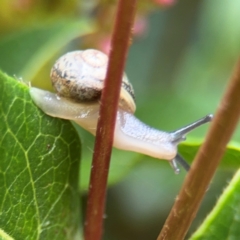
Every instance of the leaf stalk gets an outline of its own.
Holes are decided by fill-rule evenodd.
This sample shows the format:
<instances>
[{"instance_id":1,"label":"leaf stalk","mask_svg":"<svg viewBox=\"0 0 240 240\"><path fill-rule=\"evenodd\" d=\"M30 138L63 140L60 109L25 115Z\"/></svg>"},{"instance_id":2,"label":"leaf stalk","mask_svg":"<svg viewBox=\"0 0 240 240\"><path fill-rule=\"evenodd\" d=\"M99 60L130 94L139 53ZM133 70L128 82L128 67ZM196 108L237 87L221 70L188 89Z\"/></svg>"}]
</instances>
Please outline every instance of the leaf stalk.
<instances>
[{"instance_id":1,"label":"leaf stalk","mask_svg":"<svg viewBox=\"0 0 240 240\"><path fill-rule=\"evenodd\" d=\"M105 202L108 176L113 140L115 124L122 78L129 45L130 41L131 31L134 19L136 4L136 0L119 0L118 2L116 18L112 38L108 67L106 76L105 85L102 92L99 117L97 128L95 144L91 172L88 196L84 234L85 240L100 240L102 236L103 222L105 207Z\"/></svg>"},{"instance_id":2,"label":"leaf stalk","mask_svg":"<svg viewBox=\"0 0 240 240\"><path fill-rule=\"evenodd\" d=\"M227 145L238 123L240 116L240 59L237 63L225 93L218 107L211 124L204 143L199 150L189 172L177 197L170 213L157 239L158 240L180 240L184 238L195 216L203 198L210 184L211 180L224 153Z\"/></svg>"}]
</instances>

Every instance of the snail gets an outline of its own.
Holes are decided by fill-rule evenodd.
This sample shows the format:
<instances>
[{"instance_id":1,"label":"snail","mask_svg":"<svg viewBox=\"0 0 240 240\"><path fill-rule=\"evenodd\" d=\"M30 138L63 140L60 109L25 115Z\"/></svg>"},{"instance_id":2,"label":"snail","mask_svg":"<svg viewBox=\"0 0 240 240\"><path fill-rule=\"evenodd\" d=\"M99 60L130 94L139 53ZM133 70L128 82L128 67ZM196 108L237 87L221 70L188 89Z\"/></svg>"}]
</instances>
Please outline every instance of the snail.
<instances>
[{"instance_id":1,"label":"snail","mask_svg":"<svg viewBox=\"0 0 240 240\"><path fill-rule=\"evenodd\" d=\"M67 53L58 59L51 70L51 78L53 87L57 94L43 90L34 87L30 87L30 94L35 104L47 114L54 117L72 120L94 135L96 134L96 128L98 119L101 91L104 86L104 81L106 74L108 58L105 54L97 50L89 49L82 51L75 51ZM178 130L169 133L155 129L145 124L136 118L134 114L136 108L133 88L124 72L123 76L114 134L114 139L113 146L120 149L137 152L156 158L169 160L175 172L180 172L176 162L181 164L187 171L190 167L179 154L177 151L178 144L186 139L185 136L188 132L205 123L211 121L213 115L208 115L201 119Z\"/></svg>"}]
</instances>

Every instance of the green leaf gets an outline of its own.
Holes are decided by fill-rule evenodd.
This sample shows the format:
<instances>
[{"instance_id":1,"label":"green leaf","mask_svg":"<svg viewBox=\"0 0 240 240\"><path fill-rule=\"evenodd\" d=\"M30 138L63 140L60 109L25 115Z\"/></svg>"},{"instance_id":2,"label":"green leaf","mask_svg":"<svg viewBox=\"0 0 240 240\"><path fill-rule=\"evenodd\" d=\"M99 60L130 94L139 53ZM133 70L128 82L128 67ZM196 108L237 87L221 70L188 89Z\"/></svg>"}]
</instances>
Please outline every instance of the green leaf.
<instances>
[{"instance_id":1,"label":"green leaf","mask_svg":"<svg viewBox=\"0 0 240 240\"><path fill-rule=\"evenodd\" d=\"M240 147L238 143L232 141L228 146L220 164L220 167L223 169L236 169L240 167L240 161L239 163L240 155ZM203 139L190 139L184 143L180 144L179 149L179 151L184 158L186 160L190 163L193 161L194 157L197 153L197 152L201 145L203 141Z\"/></svg>"},{"instance_id":2,"label":"green leaf","mask_svg":"<svg viewBox=\"0 0 240 240\"><path fill-rule=\"evenodd\" d=\"M11 237L5 232L1 229L0 230L0 240L13 240L13 238Z\"/></svg>"},{"instance_id":3,"label":"green leaf","mask_svg":"<svg viewBox=\"0 0 240 240\"><path fill-rule=\"evenodd\" d=\"M234 239L238 240L240 235L240 227L239 229L240 223L240 171L239 169L226 189L218 201L217 205L215 207L197 231L193 235L190 239L193 240L198 240L202 239L207 240L212 240L229 239L234 240Z\"/></svg>"},{"instance_id":4,"label":"green leaf","mask_svg":"<svg viewBox=\"0 0 240 240\"><path fill-rule=\"evenodd\" d=\"M11 78L0 72L0 160L0 225L1 231L6 233L14 239L72 239L79 233L80 219L78 191L78 178L80 154L80 142L75 130L70 122L59 119L48 117L34 105L29 94L28 87L23 83Z\"/></svg>"}]
</instances>

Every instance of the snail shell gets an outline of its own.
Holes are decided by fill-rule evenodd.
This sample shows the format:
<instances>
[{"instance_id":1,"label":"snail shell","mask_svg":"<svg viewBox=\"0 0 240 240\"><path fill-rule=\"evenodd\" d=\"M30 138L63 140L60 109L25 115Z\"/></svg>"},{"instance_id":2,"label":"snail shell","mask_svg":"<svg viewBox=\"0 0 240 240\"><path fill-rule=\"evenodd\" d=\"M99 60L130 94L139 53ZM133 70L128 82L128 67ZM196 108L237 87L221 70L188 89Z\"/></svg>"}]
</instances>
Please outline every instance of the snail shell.
<instances>
[{"instance_id":1,"label":"snail shell","mask_svg":"<svg viewBox=\"0 0 240 240\"><path fill-rule=\"evenodd\" d=\"M97 50L90 49L83 51L76 51L70 52L64 55L57 60L52 69L50 75L52 82L54 88L58 94L60 96L71 99L73 101L81 103L95 102L100 100L102 90L104 86L104 82L106 75L107 66L108 62L108 57L103 53ZM129 112L134 113L136 108L134 92L133 88L125 73L122 80L122 85L120 93L119 106L125 110Z\"/></svg>"}]
</instances>

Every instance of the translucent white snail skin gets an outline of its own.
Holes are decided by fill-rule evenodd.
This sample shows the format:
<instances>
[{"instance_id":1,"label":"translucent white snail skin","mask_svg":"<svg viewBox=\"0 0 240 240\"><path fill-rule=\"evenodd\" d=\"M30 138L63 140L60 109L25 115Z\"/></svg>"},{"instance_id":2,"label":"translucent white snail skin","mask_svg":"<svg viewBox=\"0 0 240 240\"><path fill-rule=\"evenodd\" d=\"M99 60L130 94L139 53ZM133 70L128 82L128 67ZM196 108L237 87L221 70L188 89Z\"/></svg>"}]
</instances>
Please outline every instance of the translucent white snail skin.
<instances>
[{"instance_id":1,"label":"translucent white snail skin","mask_svg":"<svg viewBox=\"0 0 240 240\"><path fill-rule=\"evenodd\" d=\"M108 56L97 50L89 49L89 50L69 52L58 59L51 70L51 78L54 89L57 93L53 93L33 87L30 88L30 93L35 104L47 114L54 117L72 120L91 133L95 136L99 110L99 104L101 93L104 83L108 61ZM211 121L213 115L208 115L197 121L180 129L169 133L155 129L143 123L133 115L136 108L134 98L134 91L127 77L124 73L121 89L114 136L114 147L125 150L137 152L157 158L169 160L176 173L180 172L176 163L179 162L184 168L188 170L189 166L177 152L177 145L181 142L185 140L185 135L192 130L205 123Z\"/></svg>"}]
</instances>

